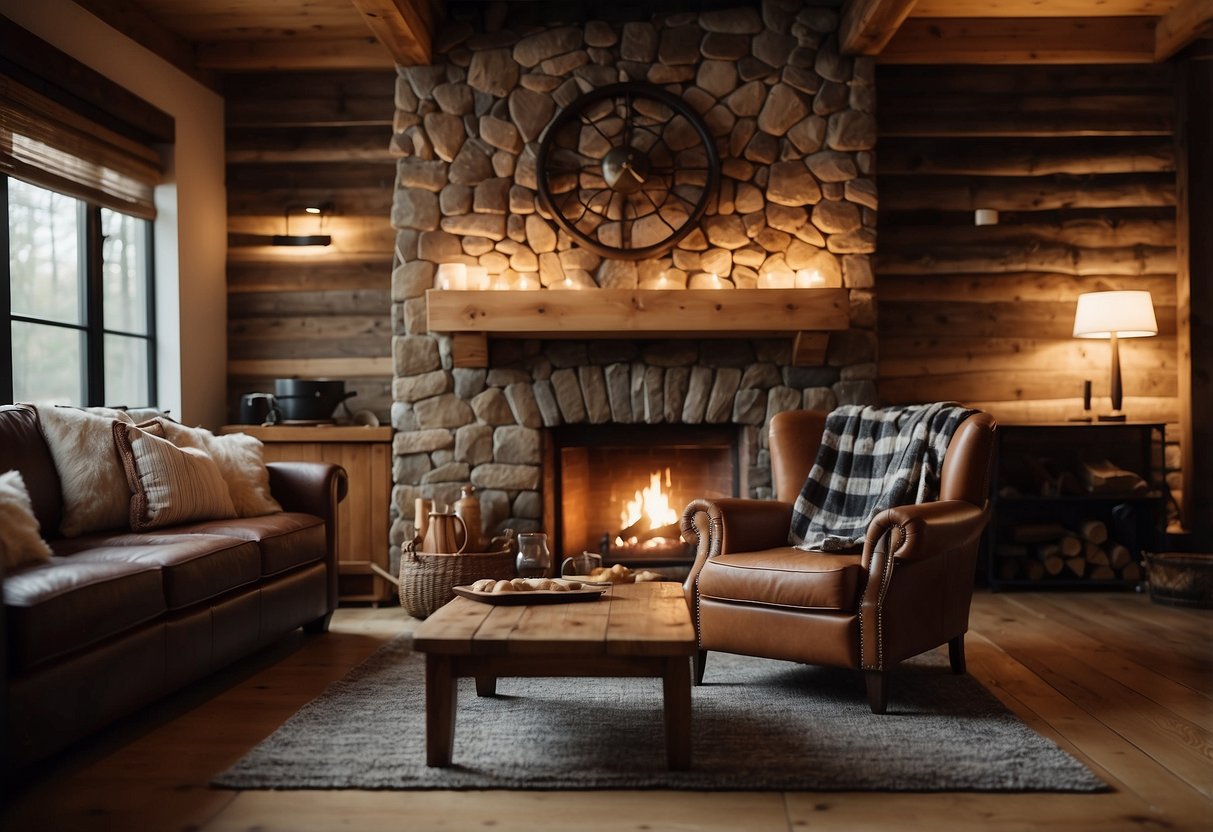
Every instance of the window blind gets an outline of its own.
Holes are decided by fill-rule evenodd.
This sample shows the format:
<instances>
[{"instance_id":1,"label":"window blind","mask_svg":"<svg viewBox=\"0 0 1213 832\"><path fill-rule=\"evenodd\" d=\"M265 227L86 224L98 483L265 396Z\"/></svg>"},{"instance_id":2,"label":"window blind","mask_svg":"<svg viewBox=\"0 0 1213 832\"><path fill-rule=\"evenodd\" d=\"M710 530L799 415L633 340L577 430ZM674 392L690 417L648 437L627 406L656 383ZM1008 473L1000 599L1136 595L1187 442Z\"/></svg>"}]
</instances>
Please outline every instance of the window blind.
<instances>
[{"instance_id":1,"label":"window blind","mask_svg":"<svg viewBox=\"0 0 1213 832\"><path fill-rule=\"evenodd\" d=\"M107 129L5 76L0 75L0 171L31 183L145 219L154 219L153 189L160 180L164 167L156 149Z\"/></svg>"}]
</instances>

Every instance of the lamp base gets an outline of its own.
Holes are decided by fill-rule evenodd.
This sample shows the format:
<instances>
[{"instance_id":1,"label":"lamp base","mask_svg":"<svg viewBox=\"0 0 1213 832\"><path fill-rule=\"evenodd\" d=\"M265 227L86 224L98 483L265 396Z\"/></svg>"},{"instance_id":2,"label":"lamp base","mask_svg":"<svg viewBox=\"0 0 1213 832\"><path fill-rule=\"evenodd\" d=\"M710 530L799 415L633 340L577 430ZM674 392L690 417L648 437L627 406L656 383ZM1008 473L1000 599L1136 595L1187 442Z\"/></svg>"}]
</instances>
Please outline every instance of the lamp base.
<instances>
[{"instance_id":1,"label":"lamp base","mask_svg":"<svg viewBox=\"0 0 1213 832\"><path fill-rule=\"evenodd\" d=\"M1096 418L1100 422L1126 422L1126 415L1122 413L1123 414L1108 414L1100 415Z\"/></svg>"}]
</instances>

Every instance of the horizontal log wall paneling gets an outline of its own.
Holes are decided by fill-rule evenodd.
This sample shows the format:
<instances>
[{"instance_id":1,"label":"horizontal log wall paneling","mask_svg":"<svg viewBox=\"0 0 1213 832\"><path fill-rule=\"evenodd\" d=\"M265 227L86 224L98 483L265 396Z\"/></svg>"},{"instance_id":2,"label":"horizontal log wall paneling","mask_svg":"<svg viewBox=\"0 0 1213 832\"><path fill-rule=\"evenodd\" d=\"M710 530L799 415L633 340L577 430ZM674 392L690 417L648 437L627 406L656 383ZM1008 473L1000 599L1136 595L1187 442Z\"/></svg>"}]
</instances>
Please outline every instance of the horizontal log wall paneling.
<instances>
[{"instance_id":1,"label":"horizontal log wall paneling","mask_svg":"<svg viewBox=\"0 0 1213 832\"><path fill-rule=\"evenodd\" d=\"M1025 66L975 67L880 65L878 69L879 120L878 183L880 203L876 273L880 345L880 396L891 404L956 399L983 407L1003 421L1053 421L1080 415L1083 379L1093 380L1095 413L1109 411L1109 343L1071 338L1075 302L1079 293L1109 289L1146 289L1152 293L1160 330L1158 337L1120 342L1128 417L1175 422L1178 412L1174 104L1170 66ZM975 226L975 209L998 210L998 225Z\"/></svg>"},{"instance_id":2,"label":"horizontal log wall paneling","mask_svg":"<svg viewBox=\"0 0 1213 832\"><path fill-rule=\"evenodd\" d=\"M387 70L359 72L291 72L232 75L227 78L228 297L229 406L234 417L243 392L272 391L275 377L340 378L357 395L348 402L351 409L371 409L385 425L390 418L392 365L391 354L390 286L394 244L390 215L396 164L390 149L396 73ZM268 238L284 233L288 207L291 234L330 234L333 243L326 247L273 247ZM304 205L331 205L322 220L302 212Z\"/></svg>"}]
</instances>

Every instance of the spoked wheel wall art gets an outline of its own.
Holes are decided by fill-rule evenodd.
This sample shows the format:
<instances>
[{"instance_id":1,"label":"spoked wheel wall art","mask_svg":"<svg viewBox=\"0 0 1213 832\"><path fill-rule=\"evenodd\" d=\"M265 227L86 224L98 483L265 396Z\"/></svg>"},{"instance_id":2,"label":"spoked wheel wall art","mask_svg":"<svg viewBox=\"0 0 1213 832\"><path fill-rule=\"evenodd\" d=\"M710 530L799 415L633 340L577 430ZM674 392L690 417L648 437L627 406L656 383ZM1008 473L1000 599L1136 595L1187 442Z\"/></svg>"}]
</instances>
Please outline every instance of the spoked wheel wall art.
<instances>
[{"instance_id":1,"label":"spoked wheel wall art","mask_svg":"<svg viewBox=\"0 0 1213 832\"><path fill-rule=\"evenodd\" d=\"M537 172L539 196L556 223L581 245L602 256L617 259L637 260L665 255L698 224L719 182L719 157L712 137L701 118L682 98L658 87L642 83L619 83L592 90L566 106L550 124L539 146Z\"/></svg>"}]
</instances>

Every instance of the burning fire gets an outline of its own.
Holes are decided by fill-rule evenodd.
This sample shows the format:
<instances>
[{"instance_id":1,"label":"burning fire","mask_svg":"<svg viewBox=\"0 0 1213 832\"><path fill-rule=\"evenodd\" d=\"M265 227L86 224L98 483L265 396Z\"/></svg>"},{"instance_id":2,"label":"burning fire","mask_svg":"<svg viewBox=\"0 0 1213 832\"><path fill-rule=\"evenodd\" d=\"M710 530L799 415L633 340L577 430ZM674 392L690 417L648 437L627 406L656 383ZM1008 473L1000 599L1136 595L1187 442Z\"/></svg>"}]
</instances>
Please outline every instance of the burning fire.
<instances>
[{"instance_id":1,"label":"burning fire","mask_svg":"<svg viewBox=\"0 0 1213 832\"><path fill-rule=\"evenodd\" d=\"M670 468L664 470L664 490L662 483L662 471L651 472L648 487L636 491L632 500L627 501L620 516L622 533L615 541L617 545L635 544L643 533L678 523L678 514L670 505L667 489L671 486Z\"/></svg>"}]
</instances>

